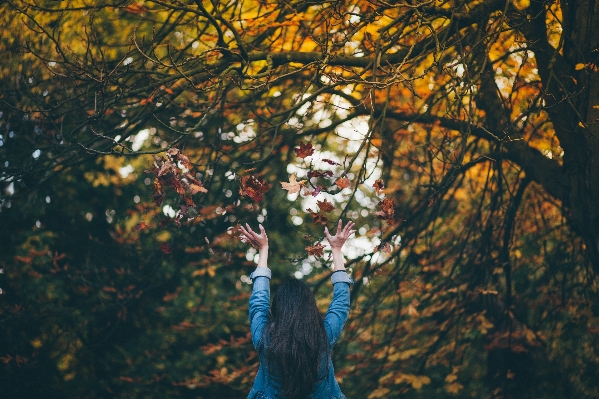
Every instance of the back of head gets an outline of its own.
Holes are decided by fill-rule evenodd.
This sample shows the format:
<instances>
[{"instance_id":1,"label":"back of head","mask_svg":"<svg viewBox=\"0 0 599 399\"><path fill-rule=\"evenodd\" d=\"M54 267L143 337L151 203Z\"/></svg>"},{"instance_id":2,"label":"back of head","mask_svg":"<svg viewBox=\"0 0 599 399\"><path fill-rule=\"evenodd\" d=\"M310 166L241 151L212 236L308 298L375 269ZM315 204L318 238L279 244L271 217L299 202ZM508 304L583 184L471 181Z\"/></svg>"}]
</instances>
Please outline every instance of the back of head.
<instances>
[{"instance_id":1,"label":"back of head","mask_svg":"<svg viewBox=\"0 0 599 399\"><path fill-rule=\"evenodd\" d=\"M269 366L274 375L280 378L283 396L288 399L302 398L309 395L315 383L326 375L328 342L322 316L318 310L314 296L310 289L303 281L292 279L282 284L278 289L274 297L271 310L272 318L269 326L263 333L268 335L266 351Z\"/></svg>"}]
</instances>

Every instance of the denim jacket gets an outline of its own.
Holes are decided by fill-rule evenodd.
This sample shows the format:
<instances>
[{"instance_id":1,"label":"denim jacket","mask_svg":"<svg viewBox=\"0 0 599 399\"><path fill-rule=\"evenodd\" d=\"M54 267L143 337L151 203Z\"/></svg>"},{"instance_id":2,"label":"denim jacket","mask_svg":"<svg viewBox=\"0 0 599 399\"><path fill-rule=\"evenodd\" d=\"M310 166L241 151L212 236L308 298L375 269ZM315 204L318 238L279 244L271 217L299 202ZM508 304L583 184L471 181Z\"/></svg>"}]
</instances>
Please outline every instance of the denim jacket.
<instances>
[{"instance_id":1,"label":"denim jacket","mask_svg":"<svg viewBox=\"0 0 599 399\"><path fill-rule=\"evenodd\" d=\"M270 282L271 272L269 268L259 267L249 276L253 281L253 290L249 303L249 315L253 344L259 353L260 365L253 387L248 395L248 399L280 399L280 386L274 378L270 375L266 361L266 355L260 348L263 328L270 322ZM332 300L324 319L324 324L328 339L329 349L332 349L340 335L349 313L350 307L350 293L349 287L353 282L345 272L336 272L330 277L334 287ZM324 379L317 382L312 393L305 399L345 399L335 378L330 351L327 356L328 366L328 373Z\"/></svg>"}]
</instances>

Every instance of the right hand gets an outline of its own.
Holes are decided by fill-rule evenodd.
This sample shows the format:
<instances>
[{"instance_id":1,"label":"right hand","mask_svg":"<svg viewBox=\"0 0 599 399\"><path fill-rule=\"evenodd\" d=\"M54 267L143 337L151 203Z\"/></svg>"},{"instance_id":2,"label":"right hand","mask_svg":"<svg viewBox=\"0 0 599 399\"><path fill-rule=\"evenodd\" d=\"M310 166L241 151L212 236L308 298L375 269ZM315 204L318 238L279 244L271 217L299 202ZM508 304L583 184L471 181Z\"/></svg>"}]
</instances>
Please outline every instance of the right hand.
<instances>
[{"instance_id":1,"label":"right hand","mask_svg":"<svg viewBox=\"0 0 599 399\"><path fill-rule=\"evenodd\" d=\"M259 234L252 230L250 226L246 222L246 227L240 226L241 235L240 236L241 241L249 244L253 247L257 249L268 248L268 238L264 228L260 223L259 228L261 233Z\"/></svg>"}]
</instances>

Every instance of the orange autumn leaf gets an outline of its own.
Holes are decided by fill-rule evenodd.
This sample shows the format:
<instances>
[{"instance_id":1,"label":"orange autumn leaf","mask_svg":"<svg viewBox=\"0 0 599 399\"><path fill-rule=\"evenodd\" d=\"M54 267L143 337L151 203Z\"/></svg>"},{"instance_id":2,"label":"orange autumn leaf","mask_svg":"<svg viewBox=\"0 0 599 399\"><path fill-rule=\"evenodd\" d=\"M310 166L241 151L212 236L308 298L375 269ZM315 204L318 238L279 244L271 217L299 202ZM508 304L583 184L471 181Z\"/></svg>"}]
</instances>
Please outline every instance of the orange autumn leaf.
<instances>
[{"instance_id":1,"label":"orange autumn leaf","mask_svg":"<svg viewBox=\"0 0 599 399\"><path fill-rule=\"evenodd\" d=\"M190 184L189 189L192 194L194 194L198 192L207 193L208 191L206 188L200 185L196 184Z\"/></svg>"},{"instance_id":2,"label":"orange autumn leaf","mask_svg":"<svg viewBox=\"0 0 599 399\"><path fill-rule=\"evenodd\" d=\"M335 183L340 189L344 189L345 188L350 187L350 180L346 177L345 176L338 178L335 182Z\"/></svg>"},{"instance_id":3,"label":"orange autumn leaf","mask_svg":"<svg viewBox=\"0 0 599 399\"><path fill-rule=\"evenodd\" d=\"M373 138L375 139L371 139L370 141L374 147L375 146L376 148L380 148L382 144L382 139L378 138Z\"/></svg>"},{"instance_id":4,"label":"orange autumn leaf","mask_svg":"<svg viewBox=\"0 0 599 399\"><path fill-rule=\"evenodd\" d=\"M148 9L144 6L142 4L134 3L135 4L131 4L126 7L125 6L125 11L126 11L133 14L140 14L148 11Z\"/></svg>"}]
</instances>

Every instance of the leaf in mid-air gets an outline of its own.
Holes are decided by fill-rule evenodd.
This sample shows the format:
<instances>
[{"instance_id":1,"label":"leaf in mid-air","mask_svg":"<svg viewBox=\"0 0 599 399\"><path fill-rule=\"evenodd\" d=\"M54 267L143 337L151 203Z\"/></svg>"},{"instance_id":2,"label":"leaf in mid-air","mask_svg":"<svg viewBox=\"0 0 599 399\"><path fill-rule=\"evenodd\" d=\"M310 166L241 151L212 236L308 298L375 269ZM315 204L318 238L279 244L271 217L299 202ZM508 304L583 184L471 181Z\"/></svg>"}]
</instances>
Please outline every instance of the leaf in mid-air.
<instances>
[{"instance_id":1,"label":"leaf in mid-air","mask_svg":"<svg viewBox=\"0 0 599 399\"><path fill-rule=\"evenodd\" d=\"M329 164L334 166L338 166L341 165L341 164L330 159L322 159L322 161Z\"/></svg>"},{"instance_id":2,"label":"leaf in mid-air","mask_svg":"<svg viewBox=\"0 0 599 399\"><path fill-rule=\"evenodd\" d=\"M194 194L198 192L207 193L208 191L206 188L200 185L194 184L190 184L189 189L192 194Z\"/></svg>"},{"instance_id":3,"label":"leaf in mid-air","mask_svg":"<svg viewBox=\"0 0 599 399\"><path fill-rule=\"evenodd\" d=\"M242 176L240 179L240 195L245 196L249 198L255 202L260 202L263 198L263 194L270 189L270 185L262 180L261 178L252 175L250 176Z\"/></svg>"},{"instance_id":4,"label":"leaf in mid-air","mask_svg":"<svg viewBox=\"0 0 599 399\"><path fill-rule=\"evenodd\" d=\"M289 182L280 182L282 186L283 189L286 190L291 194L299 192L302 186L305 182L305 180L303 180L298 182L294 174L292 174L289 179Z\"/></svg>"},{"instance_id":5,"label":"leaf in mid-air","mask_svg":"<svg viewBox=\"0 0 599 399\"><path fill-rule=\"evenodd\" d=\"M386 221L392 224L394 221L395 205L392 199L388 197L379 202L377 206L381 209L373 213L377 217Z\"/></svg>"},{"instance_id":6,"label":"leaf in mid-air","mask_svg":"<svg viewBox=\"0 0 599 399\"><path fill-rule=\"evenodd\" d=\"M379 179L374 182L373 187L374 187L377 194L381 194L383 192L384 188L384 183L382 179Z\"/></svg>"},{"instance_id":7,"label":"leaf in mid-air","mask_svg":"<svg viewBox=\"0 0 599 399\"><path fill-rule=\"evenodd\" d=\"M335 208L335 206L330 202L325 199L326 200L321 201L317 201L317 204L321 212L330 212L334 210Z\"/></svg>"},{"instance_id":8,"label":"leaf in mid-air","mask_svg":"<svg viewBox=\"0 0 599 399\"><path fill-rule=\"evenodd\" d=\"M309 212L313 220L311 221L315 224L321 224L326 226L328 222L327 218L324 214L315 212L310 209L306 210Z\"/></svg>"},{"instance_id":9,"label":"leaf in mid-air","mask_svg":"<svg viewBox=\"0 0 599 399\"><path fill-rule=\"evenodd\" d=\"M318 257L322 257L324 254L324 249L325 247L320 243L317 244L313 246L309 246L305 247L306 250L309 255L312 255Z\"/></svg>"},{"instance_id":10,"label":"leaf in mid-air","mask_svg":"<svg viewBox=\"0 0 599 399\"><path fill-rule=\"evenodd\" d=\"M350 187L350 180L346 177L345 176L338 178L335 182L335 183L340 189L344 189L345 188Z\"/></svg>"},{"instance_id":11,"label":"leaf in mid-air","mask_svg":"<svg viewBox=\"0 0 599 399\"><path fill-rule=\"evenodd\" d=\"M300 142L300 146L295 148L294 149L295 152L297 156L301 158L305 158L312 155L314 153L314 149L311 143L309 141L308 143Z\"/></svg>"}]
</instances>

